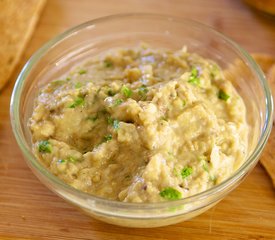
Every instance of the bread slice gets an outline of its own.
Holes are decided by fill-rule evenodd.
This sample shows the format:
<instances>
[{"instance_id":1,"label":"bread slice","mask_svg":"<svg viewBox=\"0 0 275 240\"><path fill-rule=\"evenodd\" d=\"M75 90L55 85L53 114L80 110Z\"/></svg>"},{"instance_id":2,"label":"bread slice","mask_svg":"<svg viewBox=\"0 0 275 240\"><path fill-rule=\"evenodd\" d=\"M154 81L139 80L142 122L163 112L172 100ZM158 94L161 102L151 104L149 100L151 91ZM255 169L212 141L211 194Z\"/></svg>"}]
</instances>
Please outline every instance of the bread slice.
<instances>
[{"instance_id":1,"label":"bread slice","mask_svg":"<svg viewBox=\"0 0 275 240\"><path fill-rule=\"evenodd\" d=\"M246 3L255 8L259 10L270 14L275 15L275 1L273 0L245 0Z\"/></svg>"},{"instance_id":2,"label":"bread slice","mask_svg":"<svg viewBox=\"0 0 275 240\"><path fill-rule=\"evenodd\" d=\"M275 187L275 157L274 159L275 153L275 139L274 118L273 121L273 129L271 133L270 137L268 141L262 157L261 158L261 163L264 167L268 173L271 178L273 182L273 186ZM273 64L270 68L267 73L267 77L273 94L273 98L274 98L275 90L275 64Z\"/></svg>"},{"instance_id":3,"label":"bread slice","mask_svg":"<svg viewBox=\"0 0 275 240\"><path fill-rule=\"evenodd\" d=\"M272 56L268 54L258 53L255 53L251 54L254 59L262 69L265 74L267 75L268 72L272 66L273 65L275 64L275 56Z\"/></svg>"},{"instance_id":4,"label":"bread slice","mask_svg":"<svg viewBox=\"0 0 275 240\"><path fill-rule=\"evenodd\" d=\"M262 156L261 155L260 161L263 166L271 178L274 186L275 188L275 157L274 159L275 153L275 131L274 126L273 129L270 135L270 137L267 143ZM273 56L265 54L252 54L253 57L262 69L265 74L271 88L272 93L274 98L275 94L275 56ZM273 125L274 125L274 119L273 121Z\"/></svg>"},{"instance_id":5,"label":"bread slice","mask_svg":"<svg viewBox=\"0 0 275 240\"><path fill-rule=\"evenodd\" d=\"M25 47L28 41L29 40L45 4L46 0L1 0L0 3L0 57L0 91L10 78L13 71L19 61Z\"/></svg>"}]
</instances>

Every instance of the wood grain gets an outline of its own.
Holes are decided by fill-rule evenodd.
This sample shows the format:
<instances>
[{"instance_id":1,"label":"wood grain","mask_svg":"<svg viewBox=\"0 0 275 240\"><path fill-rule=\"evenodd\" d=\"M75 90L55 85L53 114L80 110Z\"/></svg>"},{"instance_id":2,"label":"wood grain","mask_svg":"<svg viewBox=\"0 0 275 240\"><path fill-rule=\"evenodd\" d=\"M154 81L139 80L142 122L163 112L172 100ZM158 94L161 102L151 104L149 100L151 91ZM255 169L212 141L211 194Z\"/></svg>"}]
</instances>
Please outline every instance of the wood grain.
<instances>
[{"instance_id":1,"label":"wood grain","mask_svg":"<svg viewBox=\"0 0 275 240\"><path fill-rule=\"evenodd\" d=\"M252 54L252 56L256 61L259 65L263 71L268 81L271 88L272 94L274 97L275 95L275 56L270 55L266 54ZM274 159L275 153L275 130L271 132L268 143L266 145L264 153L261 158L260 161L272 180L274 186L275 188L275 157ZM275 122L275 115L274 117L274 124Z\"/></svg>"},{"instance_id":2,"label":"wood grain","mask_svg":"<svg viewBox=\"0 0 275 240\"><path fill-rule=\"evenodd\" d=\"M258 165L245 180L241 185L216 206L207 212L189 221L166 227L151 229L130 229L113 226L95 220L84 215L58 197L41 184L28 168L12 135L9 117L9 103L13 84L20 69L33 52L44 43L55 35L72 26L97 17L110 14L125 12L155 12L187 17L203 22L219 30L239 43L250 52L262 52L275 55L275 27L274 20L262 17L251 11L242 1L234 0L196 0L119 0L115 1L109 0L102 1L98 0L48 0L45 10L34 34L25 52L23 60L13 76L13 80L0 95L0 239L88 239L146 239L150 240L157 239L242 239L275 239L275 193L270 180L262 167Z\"/></svg>"}]
</instances>

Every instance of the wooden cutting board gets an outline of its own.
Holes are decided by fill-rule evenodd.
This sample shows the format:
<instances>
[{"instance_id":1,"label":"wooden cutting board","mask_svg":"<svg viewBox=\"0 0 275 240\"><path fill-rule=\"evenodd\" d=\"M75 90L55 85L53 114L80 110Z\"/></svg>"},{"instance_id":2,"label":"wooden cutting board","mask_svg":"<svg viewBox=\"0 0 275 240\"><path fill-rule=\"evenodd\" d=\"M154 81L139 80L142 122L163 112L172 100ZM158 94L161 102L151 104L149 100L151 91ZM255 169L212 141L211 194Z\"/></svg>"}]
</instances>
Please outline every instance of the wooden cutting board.
<instances>
[{"instance_id":1,"label":"wooden cutting board","mask_svg":"<svg viewBox=\"0 0 275 240\"><path fill-rule=\"evenodd\" d=\"M9 117L9 104L13 81L0 94L0 239L102 239L149 239L247 239L275 239L275 193L271 182L264 169L259 164L239 187L213 208L207 212L189 221L166 227L151 229L130 229L109 225L90 218L84 215L51 192L39 182L26 165L12 134ZM12 77L14 81L20 69L33 52L44 43L55 35L72 26L93 18L105 15L124 12L155 12L187 17L200 21L212 26L230 37L239 43L250 52L262 52L275 55L275 24L274 19L263 17L250 10L242 1L234 0L199 0L195 1L191 0L103 0L49 0L37 28L26 50L20 65Z\"/></svg>"}]
</instances>

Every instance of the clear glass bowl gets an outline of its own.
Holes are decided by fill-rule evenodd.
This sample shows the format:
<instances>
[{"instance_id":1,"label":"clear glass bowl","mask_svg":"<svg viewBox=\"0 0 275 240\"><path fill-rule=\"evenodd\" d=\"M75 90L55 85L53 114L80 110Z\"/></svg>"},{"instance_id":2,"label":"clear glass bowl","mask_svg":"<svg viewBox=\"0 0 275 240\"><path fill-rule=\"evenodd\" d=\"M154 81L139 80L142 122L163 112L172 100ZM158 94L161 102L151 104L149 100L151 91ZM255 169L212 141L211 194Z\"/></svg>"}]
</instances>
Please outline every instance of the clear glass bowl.
<instances>
[{"instance_id":1,"label":"clear glass bowl","mask_svg":"<svg viewBox=\"0 0 275 240\"><path fill-rule=\"evenodd\" d=\"M250 55L235 43L213 29L193 21L166 16L147 14L126 14L122 15L109 16L87 22L71 29L51 40L35 53L27 63L20 74L14 88L11 100L11 121L15 137L29 166L39 179L55 193L93 217L112 224L131 227L154 227L172 224L189 219L205 211L218 202L239 184L244 177L251 171L256 164L270 134L272 123L273 104L270 89L262 72ZM30 132L27 126L27 122L32 113L34 102L40 87L66 72L74 65L91 56L115 47L128 47L137 45L141 42L145 42L157 48L181 49L185 44L190 52L195 52L216 62L225 70L227 75L231 80L244 100L247 108L247 119L250 126L249 153L244 163L230 178L218 185L208 190L181 200L157 203L126 203L108 200L93 196L77 190L64 183L48 171L34 156L31 149L32 144Z\"/></svg>"}]
</instances>

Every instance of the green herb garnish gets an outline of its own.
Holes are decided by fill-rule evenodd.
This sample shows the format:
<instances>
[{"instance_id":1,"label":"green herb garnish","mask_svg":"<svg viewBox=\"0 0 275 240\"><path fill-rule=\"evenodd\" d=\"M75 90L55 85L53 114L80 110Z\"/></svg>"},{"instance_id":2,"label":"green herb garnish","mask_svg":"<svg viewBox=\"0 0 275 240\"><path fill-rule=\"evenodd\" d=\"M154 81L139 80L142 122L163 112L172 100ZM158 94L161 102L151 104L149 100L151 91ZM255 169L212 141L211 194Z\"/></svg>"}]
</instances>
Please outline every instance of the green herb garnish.
<instances>
[{"instance_id":1,"label":"green herb garnish","mask_svg":"<svg viewBox=\"0 0 275 240\"><path fill-rule=\"evenodd\" d=\"M66 160L62 159L60 159L56 162L60 164L61 163L66 163Z\"/></svg>"},{"instance_id":2,"label":"green herb garnish","mask_svg":"<svg viewBox=\"0 0 275 240\"><path fill-rule=\"evenodd\" d=\"M113 67L113 62L109 60L105 59L104 62L104 66L107 68Z\"/></svg>"},{"instance_id":3,"label":"green herb garnish","mask_svg":"<svg viewBox=\"0 0 275 240\"><path fill-rule=\"evenodd\" d=\"M189 176L193 173L193 169L190 167L186 167L181 170L181 175L183 179L187 178Z\"/></svg>"},{"instance_id":4,"label":"green herb garnish","mask_svg":"<svg viewBox=\"0 0 275 240\"><path fill-rule=\"evenodd\" d=\"M213 175L210 175L209 178L213 183L215 186L217 182L217 178Z\"/></svg>"},{"instance_id":5,"label":"green herb garnish","mask_svg":"<svg viewBox=\"0 0 275 240\"><path fill-rule=\"evenodd\" d=\"M71 77L66 77L66 81L70 81L71 79Z\"/></svg>"},{"instance_id":6,"label":"green herb garnish","mask_svg":"<svg viewBox=\"0 0 275 240\"><path fill-rule=\"evenodd\" d=\"M161 197L162 197L168 200L174 200L181 199L182 197L181 191L180 193L178 190L177 190L171 187L168 187L166 188L159 193Z\"/></svg>"},{"instance_id":7,"label":"green herb garnish","mask_svg":"<svg viewBox=\"0 0 275 240\"><path fill-rule=\"evenodd\" d=\"M229 95L222 90L219 90L218 94L218 98L222 100L226 101L231 97Z\"/></svg>"},{"instance_id":8,"label":"green herb garnish","mask_svg":"<svg viewBox=\"0 0 275 240\"><path fill-rule=\"evenodd\" d=\"M77 72L81 75L88 73L87 72L87 70L82 69Z\"/></svg>"},{"instance_id":9,"label":"green herb garnish","mask_svg":"<svg viewBox=\"0 0 275 240\"><path fill-rule=\"evenodd\" d=\"M119 129L119 121L115 119L113 122L113 127L115 130Z\"/></svg>"},{"instance_id":10,"label":"green herb garnish","mask_svg":"<svg viewBox=\"0 0 275 240\"><path fill-rule=\"evenodd\" d=\"M160 118L160 119L164 121L168 121L167 117L163 116Z\"/></svg>"},{"instance_id":11,"label":"green herb garnish","mask_svg":"<svg viewBox=\"0 0 275 240\"><path fill-rule=\"evenodd\" d=\"M75 163L79 160L78 159L72 156L70 156L66 158L68 162Z\"/></svg>"},{"instance_id":12,"label":"green herb garnish","mask_svg":"<svg viewBox=\"0 0 275 240\"><path fill-rule=\"evenodd\" d=\"M185 107L186 105L186 101L184 100L182 100L182 106Z\"/></svg>"},{"instance_id":13,"label":"green herb garnish","mask_svg":"<svg viewBox=\"0 0 275 240\"><path fill-rule=\"evenodd\" d=\"M76 107L84 104L84 98L82 97L77 97L73 103L69 105L69 108L75 108Z\"/></svg>"},{"instance_id":14,"label":"green herb garnish","mask_svg":"<svg viewBox=\"0 0 275 240\"><path fill-rule=\"evenodd\" d=\"M51 153L52 149L51 144L50 145L49 141L45 140L44 141L40 141L38 144L38 149L40 153Z\"/></svg>"},{"instance_id":15,"label":"green herb garnish","mask_svg":"<svg viewBox=\"0 0 275 240\"><path fill-rule=\"evenodd\" d=\"M112 125L112 126L115 130L119 129L119 120L111 118L112 117L108 117L107 120L108 124L111 125Z\"/></svg>"},{"instance_id":16,"label":"green herb garnish","mask_svg":"<svg viewBox=\"0 0 275 240\"><path fill-rule=\"evenodd\" d=\"M113 124L113 120L109 115L107 118L107 122L110 126L111 125Z\"/></svg>"},{"instance_id":17,"label":"green herb garnish","mask_svg":"<svg viewBox=\"0 0 275 240\"><path fill-rule=\"evenodd\" d=\"M114 102L113 106L118 106L123 103L123 100L121 99L116 99Z\"/></svg>"},{"instance_id":18,"label":"green herb garnish","mask_svg":"<svg viewBox=\"0 0 275 240\"><path fill-rule=\"evenodd\" d=\"M65 159L60 159L59 158L58 163L65 163L69 162L74 163L78 162L78 159L72 156L70 156Z\"/></svg>"},{"instance_id":19,"label":"green herb garnish","mask_svg":"<svg viewBox=\"0 0 275 240\"><path fill-rule=\"evenodd\" d=\"M105 135L103 139L103 142L110 142L108 141L112 140L112 135L110 134L106 135Z\"/></svg>"},{"instance_id":20,"label":"green herb garnish","mask_svg":"<svg viewBox=\"0 0 275 240\"><path fill-rule=\"evenodd\" d=\"M77 89L82 87L82 84L79 82L78 81L75 85L76 90Z\"/></svg>"},{"instance_id":21,"label":"green herb garnish","mask_svg":"<svg viewBox=\"0 0 275 240\"><path fill-rule=\"evenodd\" d=\"M148 91L148 89L146 85L141 85L143 86L139 87L138 93L141 97L142 99L146 99L146 95Z\"/></svg>"},{"instance_id":22,"label":"green herb garnish","mask_svg":"<svg viewBox=\"0 0 275 240\"><path fill-rule=\"evenodd\" d=\"M209 173L209 167L206 161L204 159L203 161L203 165L202 166L205 171Z\"/></svg>"},{"instance_id":23,"label":"green herb garnish","mask_svg":"<svg viewBox=\"0 0 275 240\"><path fill-rule=\"evenodd\" d=\"M93 121L94 122L98 119L98 115L97 114L94 116L88 116L87 119Z\"/></svg>"},{"instance_id":24,"label":"green herb garnish","mask_svg":"<svg viewBox=\"0 0 275 240\"><path fill-rule=\"evenodd\" d=\"M110 96L114 96L115 94L110 88L107 93L109 97Z\"/></svg>"},{"instance_id":25,"label":"green herb garnish","mask_svg":"<svg viewBox=\"0 0 275 240\"><path fill-rule=\"evenodd\" d=\"M125 97L129 98L132 94L132 90L130 89L125 85L123 85L121 89L121 91Z\"/></svg>"},{"instance_id":26,"label":"green herb garnish","mask_svg":"<svg viewBox=\"0 0 275 240\"><path fill-rule=\"evenodd\" d=\"M56 81L52 81L50 84L54 86L58 86L62 85L67 81L63 80L54 80Z\"/></svg>"},{"instance_id":27,"label":"green herb garnish","mask_svg":"<svg viewBox=\"0 0 275 240\"><path fill-rule=\"evenodd\" d=\"M190 83L197 86L200 84L200 80L198 76L199 75L199 71L195 68L192 68L190 77L189 78L188 83Z\"/></svg>"}]
</instances>

